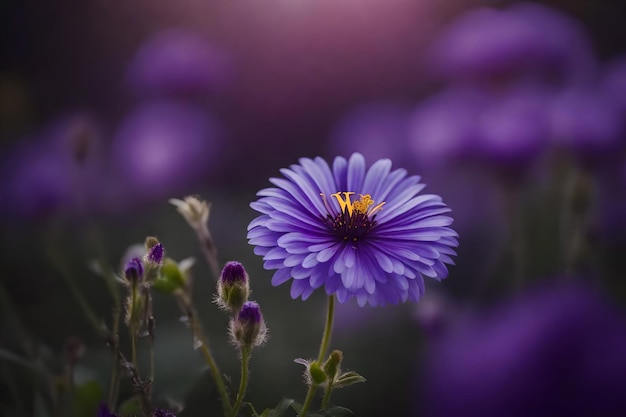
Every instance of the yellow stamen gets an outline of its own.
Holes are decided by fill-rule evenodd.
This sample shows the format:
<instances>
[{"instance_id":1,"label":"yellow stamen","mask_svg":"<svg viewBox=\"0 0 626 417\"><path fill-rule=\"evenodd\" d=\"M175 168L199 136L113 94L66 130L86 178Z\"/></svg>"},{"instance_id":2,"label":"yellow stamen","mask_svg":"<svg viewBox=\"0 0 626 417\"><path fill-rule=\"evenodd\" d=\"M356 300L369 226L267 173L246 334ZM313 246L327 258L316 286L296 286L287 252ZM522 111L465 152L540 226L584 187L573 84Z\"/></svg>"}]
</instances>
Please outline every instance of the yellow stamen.
<instances>
[{"instance_id":1,"label":"yellow stamen","mask_svg":"<svg viewBox=\"0 0 626 417\"><path fill-rule=\"evenodd\" d=\"M371 216L382 209L385 202L382 202L371 208L370 207L376 202L372 199L370 194L359 194L360 198L359 200L352 202L351 197L355 192L339 192L330 195L335 198L340 206L341 212L347 212L350 217L355 213L358 214L364 214ZM324 203L327 204L325 196L321 194L324 200Z\"/></svg>"}]
</instances>

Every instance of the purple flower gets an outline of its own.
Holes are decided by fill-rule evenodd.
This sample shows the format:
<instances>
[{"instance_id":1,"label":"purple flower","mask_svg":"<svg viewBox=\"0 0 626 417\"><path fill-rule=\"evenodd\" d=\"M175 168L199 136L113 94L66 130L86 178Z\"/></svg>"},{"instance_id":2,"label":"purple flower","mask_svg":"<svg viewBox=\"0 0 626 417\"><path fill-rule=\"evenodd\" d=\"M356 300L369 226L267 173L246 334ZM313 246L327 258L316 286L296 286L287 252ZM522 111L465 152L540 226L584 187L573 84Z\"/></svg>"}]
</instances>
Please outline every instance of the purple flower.
<instances>
[{"instance_id":1,"label":"purple flower","mask_svg":"<svg viewBox=\"0 0 626 417\"><path fill-rule=\"evenodd\" d=\"M478 89L464 88L449 88L425 101L415 111L410 130L410 145L416 160L423 166L428 167L446 166L446 163L462 161L473 163L509 177L516 177L535 161L548 142L550 132L548 116L549 112L550 94L542 89L521 86L495 94Z\"/></svg>"},{"instance_id":2,"label":"purple flower","mask_svg":"<svg viewBox=\"0 0 626 417\"><path fill-rule=\"evenodd\" d=\"M414 111L409 128L409 143L412 153L419 165L428 168L435 168L447 165L452 161L465 157L472 149L473 143L478 133L480 119L484 109L490 101L490 96L484 91L473 88L448 88L422 102Z\"/></svg>"},{"instance_id":3,"label":"purple flower","mask_svg":"<svg viewBox=\"0 0 626 417\"><path fill-rule=\"evenodd\" d=\"M269 180L277 187L258 191L259 200L251 204L252 208L262 214L248 225L248 242L255 246L255 253L263 256L265 269L277 269L272 278L272 285L279 285L292 279L291 297L306 299L318 288L323 287L328 295L335 294L342 304L354 296L362 307L366 302L373 306L419 300L424 291L423 275L439 280L445 278L448 272L445 264L452 264L458 235L449 227L453 220L446 215L450 210L438 195L418 194L424 187L418 176L408 176L405 169L391 171L391 160L381 159L367 169L363 155L356 153L348 159L336 157L331 168L322 158L300 158L299 163L281 171L285 178L273 178Z\"/></svg>"},{"instance_id":4,"label":"purple flower","mask_svg":"<svg viewBox=\"0 0 626 417\"><path fill-rule=\"evenodd\" d=\"M579 88L567 90L556 97L552 105L551 118L552 135L557 145L571 151L577 160L585 166L591 167L606 164L608 156L616 156L618 150L624 147L624 136L626 125L624 121L624 114L617 104L607 96L599 91Z\"/></svg>"},{"instance_id":5,"label":"purple flower","mask_svg":"<svg viewBox=\"0 0 626 417\"><path fill-rule=\"evenodd\" d=\"M157 34L142 45L131 62L128 71L127 77L130 84L139 94L151 96L157 95L198 94L206 94L222 88L228 82L231 75L231 66L225 53L208 42L200 35L182 30L169 30Z\"/></svg>"},{"instance_id":6,"label":"purple flower","mask_svg":"<svg viewBox=\"0 0 626 417\"><path fill-rule=\"evenodd\" d=\"M226 263L221 273L220 280L225 283L229 284L242 283L246 283L248 280L248 276L243 265L239 262L235 261L231 261Z\"/></svg>"},{"instance_id":7,"label":"purple flower","mask_svg":"<svg viewBox=\"0 0 626 417\"><path fill-rule=\"evenodd\" d=\"M433 42L431 59L433 68L438 75L454 79L465 79L480 80L501 78L513 75L550 80L556 76L567 81L577 81L589 78L595 68L595 61L585 31L579 23L555 10L531 3L522 3L503 10L484 8L474 10L458 18Z\"/></svg>"},{"instance_id":8,"label":"purple flower","mask_svg":"<svg viewBox=\"0 0 626 417\"><path fill-rule=\"evenodd\" d=\"M529 167L535 162L541 153L548 146L550 133L548 113L551 96L549 92L534 88L529 88L523 86L493 97L489 104L485 106L479 120L477 133L470 152L481 164L485 164L508 178L517 178Z\"/></svg>"},{"instance_id":9,"label":"purple flower","mask_svg":"<svg viewBox=\"0 0 626 417\"><path fill-rule=\"evenodd\" d=\"M77 113L59 118L9 151L0 176L0 196L4 203L1 210L25 219L44 218L61 213L77 212L80 204L89 204L93 193L93 184L101 173L100 146L101 136L99 128L92 118L84 114Z\"/></svg>"},{"instance_id":10,"label":"purple flower","mask_svg":"<svg viewBox=\"0 0 626 417\"><path fill-rule=\"evenodd\" d=\"M623 393L626 364L626 324L623 313L611 307L610 303L591 288L573 285L535 291L480 315L465 315L456 325L448 328L431 347L424 361L422 396L420 400L423 411L420 415L442 417L463 415L468 417L517 416L553 416L626 415L626 398Z\"/></svg>"},{"instance_id":11,"label":"purple flower","mask_svg":"<svg viewBox=\"0 0 626 417\"><path fill-rule=\"evenodd\" d=\"M229 327L232 342L239 347L250 347L262 345L267 339L267 329L258 303L251 301L246 301L234 318L231 319Z\"/></svg>"},{"instance_id":12,"label":"purple flower","mask_svg":"<svg viewBox=\"0 0 626 417\"><path fill-rule=\"evenodd\" d=\"M205 109L175 101L158 101L143 105L134 111L122 125L114 139L112 146L112 159L114 170L119 176L119 181L115 185L122 198L139 199L162 199L185 190L209 173L218 160L217 154L221 143L217 123Z\"/></svg>"},{"instance_id":13,"label":"purple flower","mask_svg":"<svg viewBox=\"0 0 626 417\"><path fill-rule=\"evenodd\" d=\"M621 57L612 61L605 66L603 75L600 81L601 91L613 100L620 108L622 112L626 113L626 57L622 56Z\"/></svg>"},{"instance_id":14,"label":"purple flower","mask_svg":"<svg viewBox=\"0 0 626 417\"><path fill-rule=\"evenodd\" d=\"M154 264L161 264L163 260L164 253L164 249L162 244L160 243L155 244L157 245L152 246L148 252L147 257L147 261Z\"/></svg>"},{"instance_id":15,"label":"purple flower","mask_svg":"<svg viewBox=\"0 0 626 417\"><path fill-rule=\"evenodd\" d=\"M143 279L144 269L143 264L140 258L131 258L126 264L124 268L124 275L127 280L132 283L136 283Z\"/></svg>"},{"instance_id":16,"label":"purple flower","mask_svg":"<svg viewBox=\"0 0 626 417\"><path fill-rule=\"evenodd\" d=\"M242 307L237 316L237 320L242 323L259 324L262 320L262 315L258 303L251 301L247 301Z\"/></svg>"},{"instance_id":17,"label":"purple flower","mask_svg":"<svg viewBox=\"0 0 626 417\"><path fill-rule=\"evenodd\" d=\"M226 263L221 273L217 286L217 293L216 302L222 309L230 311L236 315L247 302L250 291L249 286L249 279L246 271L242 264L236 261L231 261Z\"/></svg>"}]
</instances>

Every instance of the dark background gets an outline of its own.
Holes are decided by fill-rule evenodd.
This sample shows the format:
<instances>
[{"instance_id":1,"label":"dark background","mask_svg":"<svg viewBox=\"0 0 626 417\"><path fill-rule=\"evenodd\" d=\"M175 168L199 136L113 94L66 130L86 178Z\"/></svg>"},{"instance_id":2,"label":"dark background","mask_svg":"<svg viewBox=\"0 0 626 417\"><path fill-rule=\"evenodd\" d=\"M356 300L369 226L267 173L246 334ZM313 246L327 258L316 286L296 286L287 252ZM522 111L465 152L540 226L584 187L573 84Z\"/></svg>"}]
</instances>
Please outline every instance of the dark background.
<instances>
[{"instance_id":1,"label":"dark background","mask_svg":"<svg viewBox=\"0 0 626 417\"><path fill-rule=\"evenodd\" d=\"M126 81L127 65L141 44L159 30L173 27L193 30L226 50L233 61L232 79L224 88L197 98L221 122L227 139L209 175L176 191L171 198L193 193L213 202L210 224L222 262L237 259L249 269L254 299L260 303L271 332L267 345L253 352L249 400L260 410L274 405L284 396L303 400L305 391L299 366L291 360L316 356L325 310L324 295L316 293L306 302L290 299L288 286L270 287L270 274L246 243L246 226L255 214L248 206L258 189L268 185L267 179L302 156L335 156L329 146L330 131L343 114L360 103L382 101L414 105L439 87L423 66L423 54L438 29L464 11L479 5L507 6L507 1L346 0L342 1L111 1L0 1L0 151L7 166L12 147L62 114L79 110L94 115L103 127L105 144L126 115L140 102ZM151 234L159 237L172 258L197 257L195 298L214 352L223 370L238 384L238 364L235 351L227 344L226 317L211 302L215 283L202 259L193 234L174 209L163 200L141 202L124 211L62 215L54 213L33 219L5 216L0 251L2 326L1 346L60 373L64 367L60 356L68 336L79 336L87 348L76 375L79 381L94 379L107 386L110 369L110 354L84 318L61 277L65 274L78 285L104 320L109 320L110 299L103 282L87 268L87 262L100 254L116 270L125 248ZM363 373L369 382L335 392L334 403L350 407L358 415L411 415L420 396L417 383L425 338L413 304L374 309L350 303L339 308L332 346L345 351L345 368ZM198 352L192 351L190 333L178 321L178 308L171 298L157 294L157 377L153 394L164 405L169 400L186 404L182 416L205 415L216 407L218 398ZM487 247L499 241L476 225L461 241L457 263L444 283L427 282L427 294L441 294L450 304L482 306L516 292L505 283L491 283L485 291L476 291L475 272ZM617 0L541 1L583 22L599 62L621 55L626 49L625 4ZM0 385L13 386L0 396L5 404L20 403L25 416L30 414L37 390L29 373L4 361ZM626 298L626 287L620 280L622 240L602 253L610 292L620 305ZM555 273L550 261L535 264L537 276ZM550 228L550 221L534 223ZM123 394L131 392L125 384Z\"/></svg>"}]
</instances>

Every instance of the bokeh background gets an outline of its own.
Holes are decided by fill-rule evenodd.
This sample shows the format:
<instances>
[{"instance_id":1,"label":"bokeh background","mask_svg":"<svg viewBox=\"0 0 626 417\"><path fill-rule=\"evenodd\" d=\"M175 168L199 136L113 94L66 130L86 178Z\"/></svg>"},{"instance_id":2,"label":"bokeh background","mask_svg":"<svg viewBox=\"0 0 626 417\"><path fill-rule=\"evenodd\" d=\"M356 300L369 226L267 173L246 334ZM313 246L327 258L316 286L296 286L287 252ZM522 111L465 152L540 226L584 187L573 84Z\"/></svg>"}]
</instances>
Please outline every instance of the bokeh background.
<instances>
[{"instance_id":1,"label":"bokeh background","mask_svg":"<svg viewBox=\"0 0 626 417\"><path fill-rule=\"evenodd\" d=\"M156 235L174 260L194 255L194 296L220 368L238 383L238 359L226 336L227 317L211 303L215 284L191 230L166 199L196 194L212 202L210 225L222 262L239 259L249 271L254 299L260 303L271 332L268 344L253 353L248 399L261 411L288 396L303 401L302 368L292 360L316 356L325 312L325 295L316 293L306 302L290 299L288 286L271 287L270 275L246 241L246 226L255 215L248 205L278 170L304 157L364 154L369 163L386 156L427 183L426 191L441 195L451 208L460 240L456 264L444 282L429 282L421 303L373 309L350 303L338 307L332 347L345 351L344 368L361 372L369 381L335 392L332 403L350 408L359 416L611 416L626 415L626 259L626 53L625 4L610 0L555 0L536 2L448 0L404 0L128 1L0 1L0 229L0 326L0 413L9 416L61 416L55 394L67 362L68 349L78 337L85 349L76 367L76 384L95 381L107 388L111 370L111 355L89 324L65 282L74 282L103 320L110 322L111 299L103 280L89 267L96 258L118 270L127 247ZM155 400L164 407L184 406L180 416L213 415L219 407L217 392L171 297L157 294L155 300L157 326ZM122 385L122 398L132 393L129 384Z\"/></svg>"}]
</instances>

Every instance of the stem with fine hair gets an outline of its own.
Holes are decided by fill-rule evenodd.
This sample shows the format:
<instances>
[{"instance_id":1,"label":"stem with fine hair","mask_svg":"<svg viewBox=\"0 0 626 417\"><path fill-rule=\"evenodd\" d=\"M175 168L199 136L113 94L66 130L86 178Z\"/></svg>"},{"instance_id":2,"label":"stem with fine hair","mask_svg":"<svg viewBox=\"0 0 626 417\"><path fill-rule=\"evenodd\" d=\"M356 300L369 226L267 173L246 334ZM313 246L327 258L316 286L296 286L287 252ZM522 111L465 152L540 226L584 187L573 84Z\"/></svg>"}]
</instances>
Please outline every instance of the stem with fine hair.
<instances>
[{"instance_id":1,"label":"stem with fine hair","mask_svg":"<svg viewBox=\"0 0 626 417\"><path fill-rule=\"evenodd\" d=\"M236 400L231 412L231 417L236 417L237 414L243 402L243 401L247 387L248 381L249 362L251 347L247 346L243 346L241 352L241 377L239 389Z\"/></svg>"},{"instance_id":2,"label":"stem with fine hair","mask_svg":"<svg viewBox=\"0 0 626 417\"><path fill-rule=\"evenodd\" d=\"M329 295L328 300L328 306L324 331L317 360L318 364L322 364L330 343L332 332L334 316L335 300L334 295ZM307 414L316 391L319 385L312 381L307 392L307 394L299 417L305 417Z\"/></svg>"},{"instance_id":3,"label":"stem with fine hair","mask_svg":"<svg viewBox=\"0 0 626 417\"><path fill-rule=\"evenodd\" d=\"M331 383L329 382L326 387L324 391L324 394L320 409L321 408L323 411L327 407L330 400L331 395L333 387Z\"/></svg>"},{"instance_id":4,"label":"stem with fine hair","mask_svg":"<svg viewBox=\"0 0 626 417\"><path fill-rule=\"evenodd\" d=\"M186 292L178 292L177 297L180 306L188 320L188 323L194 339L194 348L198 347L207 363L210 372L215 382L222 401L225 415L229 415L232 409L230 401L223 378L208 346L208 342L203 334L202 325L197 316L196 311L189 296Z\"/></svg>"}]
</instances>

